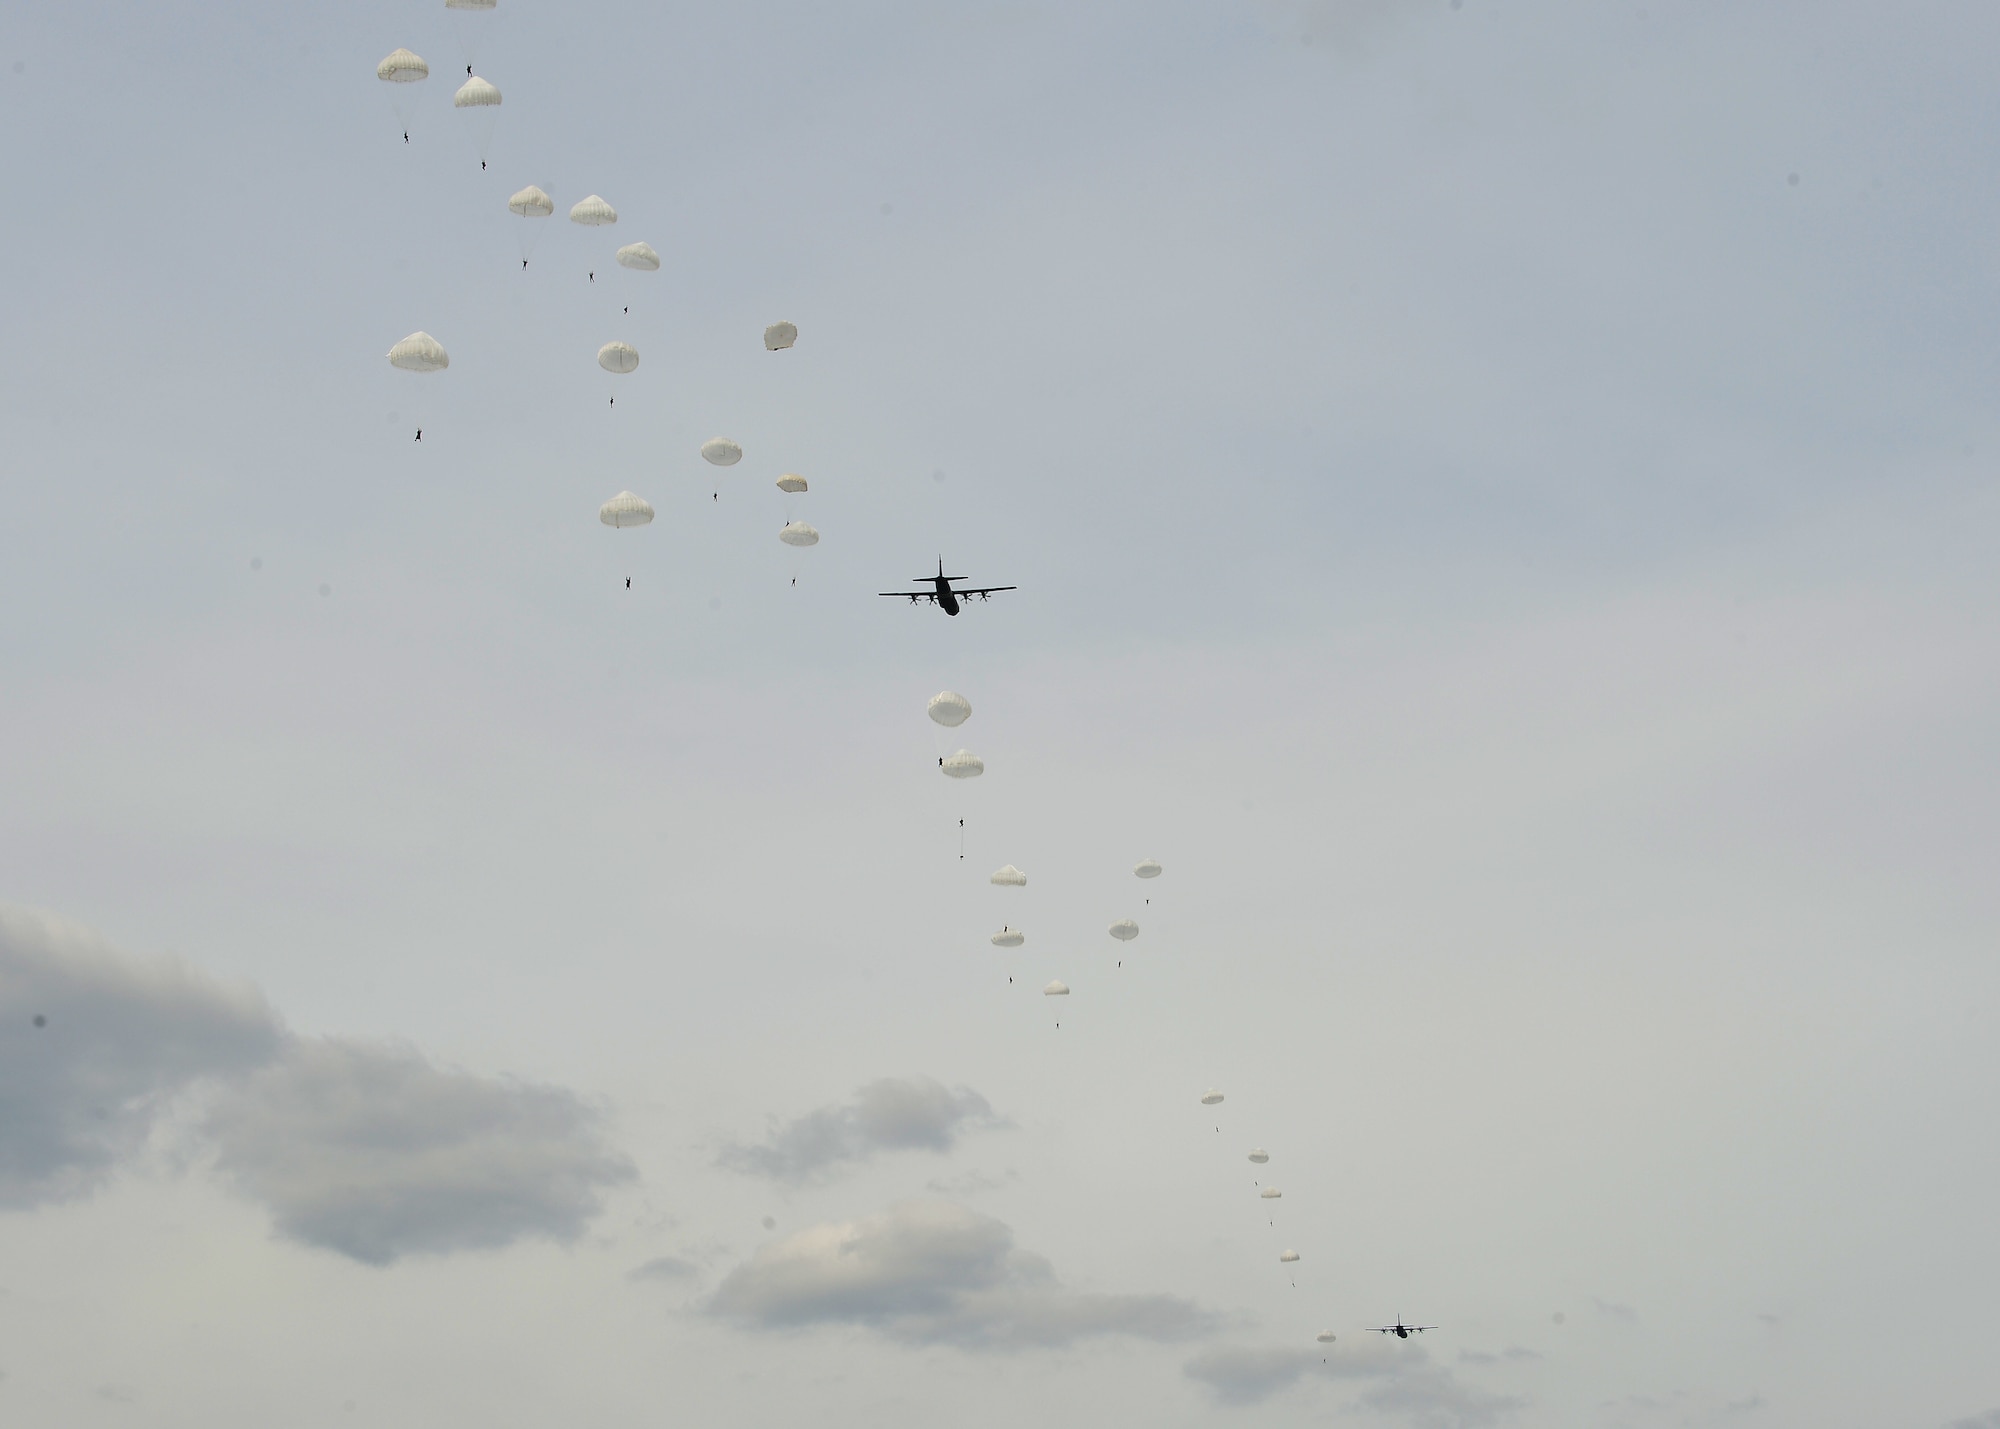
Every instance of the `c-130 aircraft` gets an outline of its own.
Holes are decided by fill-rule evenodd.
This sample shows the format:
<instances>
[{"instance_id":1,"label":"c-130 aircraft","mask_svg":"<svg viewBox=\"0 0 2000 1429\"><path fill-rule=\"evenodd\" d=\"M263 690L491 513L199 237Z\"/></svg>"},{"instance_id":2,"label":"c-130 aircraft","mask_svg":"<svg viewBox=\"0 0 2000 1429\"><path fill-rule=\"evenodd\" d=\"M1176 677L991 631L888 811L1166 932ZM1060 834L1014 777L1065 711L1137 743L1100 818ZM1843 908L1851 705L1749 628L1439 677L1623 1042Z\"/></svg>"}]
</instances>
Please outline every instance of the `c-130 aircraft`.
<instances>
[{"instance_id":1,"label":"c-130 aircraft","mask_svg":"<svg viewBox=\"0 0 2000 1429\"><path fill-rule=\"evenodd\" d=\"M928 601L940 607L949 616L956 616L960 611L959 597L978 597L981 601L990 599L991 594L1018 589L1014 586L961 589L953 591L951 582L970 578L945 575L940 556L937 576L914 578L919 582L930 583L934 588L929 591L904 591L878 593L883 596L909 599L913 604Z\"/></svg>"},{"instance_id":2,"label":"c-130 aircraft","mask_svg":"<svg viewBox=\"0 0 2000 1429\"><path fill-rule=\"evenodd\" d=\"M1366 1327L1372 1331L1386 1335L1392 1334L1401 1339L1408 1339L1412 1333L1421 1333L1427 1330L1440 1328L1434 1325L1403 1325L1399 1315L1394 1325L1383 1327Z\"/></svg>"}]
</instances>

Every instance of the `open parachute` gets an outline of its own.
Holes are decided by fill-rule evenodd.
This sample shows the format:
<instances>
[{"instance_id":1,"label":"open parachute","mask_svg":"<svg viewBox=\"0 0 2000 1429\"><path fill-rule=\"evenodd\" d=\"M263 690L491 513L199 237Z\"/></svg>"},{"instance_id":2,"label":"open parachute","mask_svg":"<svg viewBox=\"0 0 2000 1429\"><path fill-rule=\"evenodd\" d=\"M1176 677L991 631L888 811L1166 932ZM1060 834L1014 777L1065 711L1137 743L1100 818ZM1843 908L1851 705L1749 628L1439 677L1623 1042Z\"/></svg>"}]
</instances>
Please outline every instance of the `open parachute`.
<instances>
[{"instance_id":1,"label":"open parachute","mask_svg":"<svg viewBox=\"0 0 2000 1429\"><path fill-rule=\"evenodd\" d=\"M449 367L449 357L442 345L427 332L419 331L409 335L392 346L387 355L389 363L400 370L422 373L440 371Z\"/></svg>"},{"instance_id":2,"label":"open parachute","mask_svg":"<svg viewBox=\"0 0 2000 1429\"><path fill-rule=\"evenodd\" d=\"M966 697L947 689L932 697L927 708L929 718L939 725L954 729L967 721L972 713L972 708Z\"/></svg>"},{"instance_id":3,"label":"open parachute","mask_svg":"<svg viewBox=\"0 0 2000 1429\"><path fill-rule=\"evenodd\" d=\"M378 65L376 71L379 79L385 82L403 84L423 81L429 74L429 66L422 58L406 48L398 48L385 57Z\"/></svg>"},{"instance_id":4,"label":"open parachute","mask_svg":"<svg viewBox=\"0 0 2000 1429\"><path fill-rule=\"evenodd\" d=\"M980 777L985 771L985 765L981 758L965 749L960 750L940 760L940 769L947 776L956 779L966 779Z\"/></svg>"},{"instance_id":5,"label":"open parachute","mask_svg":"<svg viewBox=\"0 0 2000 1429\"><path fill-rule=\"evenodd\" d=\"M603 504L599 510L600 521L615 528L624 528L648 524L655 519L655 509L646 501L629 490L623 491Z\"/></svg>"},{"instance_id":6,"label":"open parachute","mask_svg":"<svg viewBox=\"0 0 2000 1429\"><path fill-rule=\"evenodd\" d=\"M508 202L509 211L526 218L543 218L553 216L554 204L550 196L538 186L531 184L511 196Z\"/></svg>"}]
</instances>

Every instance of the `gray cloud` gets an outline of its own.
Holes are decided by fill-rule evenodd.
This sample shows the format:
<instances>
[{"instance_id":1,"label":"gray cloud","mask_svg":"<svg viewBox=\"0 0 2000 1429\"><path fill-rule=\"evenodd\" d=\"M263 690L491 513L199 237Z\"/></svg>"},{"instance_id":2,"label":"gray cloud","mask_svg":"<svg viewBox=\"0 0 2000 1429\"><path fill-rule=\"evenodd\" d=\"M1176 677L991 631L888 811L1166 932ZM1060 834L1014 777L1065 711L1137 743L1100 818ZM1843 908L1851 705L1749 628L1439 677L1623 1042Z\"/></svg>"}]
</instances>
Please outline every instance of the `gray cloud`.
<instances>
[{"instance_id":1,"label":"gray cloud","mask_svg":"<svg viewBox=\"0 0 2000 1429\"><path fill-rule=\"evenodd\" d=\"M157 1116L178 1092L205 1078L239 1074L269 1062L283 1046L284 1033L274 1012L254 989L223 985L171 959L138 960L120 954L90 932L59 920L22 910L0 909L0 1206L18 1208L88 1194L144 1141Z\"/></svg>"},{"instance_id":2,"label":"gray cloud","mask_svg":"<svg viewBox=\"0 0 2000 1429\"><path fill-rule=\"evenodd\" d=\"M628 1273L628 1279L677 1281L695 1278L700 1274L699 1267L692 1262L679 1257L663 1256L648 1261L636 1267Z\"/></svg>"},{"instance_id":3,"label":"gray cloud","mask_svg":"<svg viewBox=\"0 0 2000 1429\"><path fill-rule=\"evenodd\" d=\"M1950 1422L1944 1429L2000 1429L2000 1408L1995 1408L1982 1414L1958 1419Z\"/></svg>"},{"instance_id":4,"label":"gray cloud","mask_svg":"<svg viewBox=\"0 0 2000 1429\"><path fill-rule=\"evenodd\" d=\"M1172 1296L1088 1294L1064 1289L1045 1260L1014 1248L1012 1231L1004 1223L947 1201L924 1200L902 1203L861 1221L817 1225L766 1246L727 1276L710 1302L712 1312L752 1325L774 1329L825 1323L861 1324L902 1340L1004 1350L1067 1344L1098 1335L1125 1335L1167 1342L1212 1330L1216 1317Z\"/></svg>"},{"instance_id":5,"label":"gray cloud","mask_svg":"<svg viewBox=\"0 0 2000 1429\"><path fill-rule=\"evenodd\" d=\"M1009 1168L1005 1173L995 1174L973 1169L951 1178L934 1178L926 1183L926 1189L938 1194L960 1197L1003 1189L1020 1178L1016 1170Z\"/></svg>"},{"instance_id":6,"label":"gray cloud","mask_svg":"<svg viewBox=\"0 0 2000 1429\"><path fill-rule=\"evenodd\" d=\"M1257 1403L1293 1385L1308 1370L1320 1367L1323 1357L1320 1353L1301 1349L1218 1346L1185 1363L1184 1374L1205 1384L1223 1404L1246 1405Z\"/></svg>"},{"instance_id":7,"label":"gray cloud","mask_svg":"<svg viewBox=\"0 0 2000 1429\"><path fill-rule=\"evenodd\" d=\"M0 1207L22 1208L86 1194L131 1158L175 1099L199 1087L209 1096L209 1111L193 1134L235 1184L267 1207L286 1236L378 1265L408 1254L494 1247L525 1237L573 1238L598 1208L600 1190L632 1176L631 1166L600 1139L595 1113L569 1092L437 1069L410 1048L292 1037L255 988L228 986L168 958L140 959L121 954L86 930L34 913L0 908Z\"/></svg>"},{"instance_id":8,"label":"gray cloud","mask_svg":"<svg viewBox=\"0 0 2000 1429\"><path fill-rule=\"evenodd\" d=\"M255 1074L212 1110L205 1129L218 1146L218 1163L245 1191L268 1206L281 1234L371 1264L387 1264L405 1255L492 1248L526 1237L573 1240L600 1208L601 1190L633 1177L632 1165L600 1138L597 1113L567 1090L485 1078L435 1067L410 1048L328 1039L295 1042L282 1061Z\"/></svg>"},{"instance_id":9,"label":"gray cloud","mask_svg":"<svg viewBox=\"0 0 2000 1429\"><path fill-rule=\"evenodd\" d=\"M823 1178L842 1165L863 1160L883 1151L908 1150L949 1151L962 1130L1003 1125L983 1096L967 1088L950 1089L929 1076L884 1078L860 1087L849 1102L822 1107L773 1130L761 1144L728 1144L716 1158L724 1168L795 1184Z\"/></svg>"},{"instance_id":10,"label":"gray cloud","mask_svg":"<svg viewBox=\"0 0 2000 1429\"><path fill-rule=\"evenodd\" d=\"M1593 1306L1600 1315L1630 1324L1638 1321L1638 1312L1631 1306L1613 1302L1608 1302L1593 1296L1592 1301Z\"/></svg>"},{"instance_id":11,"label":"gray cloud","mask_svg":"<svg viewBox=\"0 0 2000 1429\"><path fill-rule=\"evenodd\" d=\"M1516 1397L1495 1395L1463 1383L1432 1362L1421 1347L1367 1342L1322 1354L1308 1348L1219 1346L1195 1357L1184 1366L1185 1374L1204 1383L1222 1403L1240 1406L1254 1404L1292 1387L1304 1377L1364 1381L1360 1404L1382 1413L1398 1415L1420 1429L1474 1429L1495 1423L1525 1403Z\"/></svg>"},{"instance_id":12,"label":"gray cloud","mask_svg":"<svg viewBox=\"0 0 2000 1429\"><path fill-rule=\"evenodd\" d=\"M1449 1372L1427 1363L1417 1363L1393 1374L1362 1394L1360 1403L1379 1412L1399 1414L1417 1429L1475 1429L1496 1423L1527 1404L1521 1397L1490 1393L1457 1380Z\"/></svg>"}]
</instances>

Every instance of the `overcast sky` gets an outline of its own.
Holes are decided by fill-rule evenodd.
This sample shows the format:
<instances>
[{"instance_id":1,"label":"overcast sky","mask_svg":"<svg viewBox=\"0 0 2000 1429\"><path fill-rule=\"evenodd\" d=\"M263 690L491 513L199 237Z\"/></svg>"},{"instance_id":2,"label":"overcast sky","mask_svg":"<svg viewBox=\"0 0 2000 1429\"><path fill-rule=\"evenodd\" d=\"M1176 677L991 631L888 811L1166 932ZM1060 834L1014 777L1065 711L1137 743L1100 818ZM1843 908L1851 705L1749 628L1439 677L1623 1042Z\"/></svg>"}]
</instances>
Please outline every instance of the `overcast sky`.
<instances>
[{"instance_id":1,"label":"overcast sky","mask_svg":"<svg viewBox=\"0 0 2000 1429\"><path fill-rule=\"evenodd\" d=\"M0 356L0 1420L71 1426L967 1425L1766 1426L2000 1426L2000 1140L1996 423L1998 12L1978 4L1498 4L1491 0L653 6L630 0L509 0L478 18L423 0L311 5L14 6L0 26L7 338ZM877 598L937 563L1019 590L957 618ZM469 61L505 94L485 156L450 96ZM421 328L451 352L444 374L395 372L386 349ZM430 61L430 80L393 95L372 71L398 45ZM614 533L595 509L629 487L659 520ZM539 230L504 207L529 182L559 206ZM559 216L594 192L622 214L604 231ZM946 687L975 710L956 732L924 718ZM1365 1332L1399 1314L1441 1328L1407 1344ZM935 761L964 745L985 777L948 782ZM592 357L617 338L643 361L614 379ZM622 270L611 251L643 239L662 270ZM791 515L824 535L801 553L775 539ZM697 454L717 434L747 453L724 471Z\"/></svg>"}]
</instances>

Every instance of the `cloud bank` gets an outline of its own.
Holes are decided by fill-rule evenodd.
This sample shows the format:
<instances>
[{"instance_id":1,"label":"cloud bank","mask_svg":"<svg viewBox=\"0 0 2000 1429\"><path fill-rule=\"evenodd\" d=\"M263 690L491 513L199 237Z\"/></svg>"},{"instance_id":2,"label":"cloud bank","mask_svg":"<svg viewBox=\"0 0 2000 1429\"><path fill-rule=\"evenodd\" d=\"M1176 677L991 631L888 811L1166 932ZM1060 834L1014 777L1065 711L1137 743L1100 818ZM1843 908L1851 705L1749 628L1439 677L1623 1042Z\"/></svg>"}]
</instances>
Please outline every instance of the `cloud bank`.
<instances>
[{"instance_id":1,"label":"cloud bank","mask_svg":"<svg viewBox=\"0 0 2000 1429\"><path fill-rule=\"evenodd\" d=\"M528 1237L573 1241L601 1207L601 1190L633 1177L633 1169L598 1135L597 1114L567 1090L514 1083L436 1068L410 1048L326 1039L295 1042L283 1059L253 1075L215 1108L205 1126L218 1151L218 1164L242 1189L268 1207L281 1235L381 1266L406 1255L495 1248Z\"/></svg>"},{"instance_id":2,"label":"cloud bank","mask_svg":"<svg viewBox=\"0 0 2000 1429\"><path fill-rule=\"evenodd\" d=\"M1222 1403L1239 1406L1257 1403L1293 1386L1308 1370L1319 1368L1322 1354L1304 1349L1262 1347L1220 1346L1197 1355L1184 1366L1184 1374L1205 1384Z\"/></svg>"},{"instance_id":3,"label":"cloud bank","mask_svg":"<svg viewBox=\"0 0 2000 1429\"><path fill-rule=\"evenodd\" d=\"M1292 1387L1305 1378L1362 1382L1358 1404L1376 1412L1400 1417L1418 1429L1478 1429L1495 1424L1525 1404L1517 1397L1496 1395L1464 1383L1431 1361L1422 1347L1371 1342L1319 1351L1307 1348L1216 1346L1187 1361L1183 1372L1205 1385L1221 1403L1237 1407L1257 1404Z\"/></svg>"},{"instance_id":4,"label":"cloud bank","mask_svg":"<svg viewBox=\"0 0 2000 1429\"><path fill-rule=\"evenodd\" d=\"M0 1207L21 1208L80 1197L96 1189L142 1145L172 1097L203 1079L241 1075L280 1055L287 1039L275 1013L253 988L226 986L172 959L126 958L86 929L26 910L0 909Z\"/></svg>"},{"instance_id":5,"label":"cloud bank","mask_svg":"<svg viewBox=\"0 0 2000 1429\"><path fill-rule=\"evenodd\" d=\"M1014 1248L1012 1230L1003 1223L951 1202L919 1199L859 1220L817 1225L765 1246L726 1277L709 1303L711 1312L753 1327L772 1329L832 1323L860 1324L900 1340L994 1351L1065 1345L1094 1336L1121 1335L1159 1341L1180 1340L1212 1331L1217 1318L1183 1299L1159 1294L1088 1294L1065 1289L1045 1259Z\"/></svg>"},{"instance_id":6,"label":"cloud bank","mask_svg":"<svg viewBox=\"0 0 2000 1429\"><path fill-rule=\"evenodd\" d=\"M890 1150L950 1151L961 1132L1004 1125L984 1097L968 1088L949 1089L928 1075L901 1078L883 1078L859 1088L849 1102L822 1107L773 1130L762 1143L726 1145L717 1156L719 1166L795 1185L823 1179L839 1168Z\"/></svg>"},{"instance_id":7,"label":"cloud bank","mask_svg":"<svg viewBox=\"0 0 2000 1429\"><path fill-rule=\"evenodd\" d=\"M599 1208L602 1190L633 1177L632 1167L602 1137L597 1114L570 1092L438 1068L407 1046L292 1036L256 989L224 985L169 958L130 958L81 928L37 914L0 908L0 1209L85 1197L130 1160L176 1100L200 1089L209 1109L191 1134L233 1185L264 1206L281 1236L379 1266L409 1255L495 1248L530 1236L572 1241Z\"/></svg>"}]
</instances>

